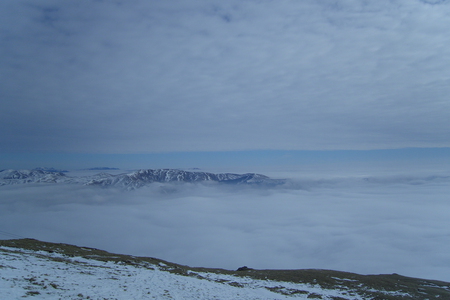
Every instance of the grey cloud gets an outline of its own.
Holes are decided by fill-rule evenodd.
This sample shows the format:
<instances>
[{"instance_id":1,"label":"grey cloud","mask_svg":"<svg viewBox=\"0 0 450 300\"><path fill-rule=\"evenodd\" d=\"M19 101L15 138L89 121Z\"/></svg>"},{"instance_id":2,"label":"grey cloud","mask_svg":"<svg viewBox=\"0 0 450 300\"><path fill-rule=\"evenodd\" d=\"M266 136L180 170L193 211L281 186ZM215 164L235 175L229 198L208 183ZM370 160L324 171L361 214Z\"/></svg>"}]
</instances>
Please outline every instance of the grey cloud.
<instances>
[{"instance_id":1,"label":"grey cloud","mask_svg":"<svg viewBox=\"0 0 450 300\"><path fill-rule=\"evenodd\" d=\"M416 1L375 2L339 1L334 6L318 1L247 2L189 1L155 2L141 1L119 2L71 2L45 1L38 5L33 2L4 1L1 41L2 137L10 142L2 146L4 151L35 149L45 151L126 152L267 149L357 149L448 146L448 103L447 48L448 40L446 15L449 5L432 6Z\"/></svg>"},{"instance_id":2,"label":"grey cloud","mask_svg":"<svg viewBox=\"0 0 450 300\"><path fill-rule=\"evenodd\" d=\"M431 5L439 4L443 4L449 1L447 0L421 0L421 2L428 4L433 4Z\"/></svg>"}]
</instances>

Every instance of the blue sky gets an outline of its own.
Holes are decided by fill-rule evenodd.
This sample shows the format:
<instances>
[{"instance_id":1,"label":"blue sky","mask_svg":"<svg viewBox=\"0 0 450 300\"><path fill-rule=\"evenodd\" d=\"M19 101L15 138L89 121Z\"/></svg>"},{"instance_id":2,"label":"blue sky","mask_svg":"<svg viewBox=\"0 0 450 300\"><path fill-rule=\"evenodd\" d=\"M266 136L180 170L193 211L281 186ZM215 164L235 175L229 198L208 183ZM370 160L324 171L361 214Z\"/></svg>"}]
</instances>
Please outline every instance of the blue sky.
<instances>
[{"instance_id":1,"label":"blue sky","mask_svg":"<svg viewBox=\"0 0 450 300\"><path fill-rule=\"evenodd\" d=\"M142 160L153 166L155 159L171 165L208 165L207 160L246 159L285 163L278 154L293 151L316 151L318 157L330 156L344 159L346 153L362 157L376 155L370 150L428 148L421 156L434 155L435 148L450 148L450 74L450 35L450 2L427 0L364 1L354 0L322 1L311 0L301 1L219 1L213 0L189 1L57 1L5 0L0 3L0 151L1 166L10 167L15 158L22 165L60 164L65 158L67 166L82 158L83 164L115 164L115 159L124 158L116 164ZM300 152L292 162L308 157L312 152ZM340 152L362 150L367 152Z\"/></svg>"}]
</instances>

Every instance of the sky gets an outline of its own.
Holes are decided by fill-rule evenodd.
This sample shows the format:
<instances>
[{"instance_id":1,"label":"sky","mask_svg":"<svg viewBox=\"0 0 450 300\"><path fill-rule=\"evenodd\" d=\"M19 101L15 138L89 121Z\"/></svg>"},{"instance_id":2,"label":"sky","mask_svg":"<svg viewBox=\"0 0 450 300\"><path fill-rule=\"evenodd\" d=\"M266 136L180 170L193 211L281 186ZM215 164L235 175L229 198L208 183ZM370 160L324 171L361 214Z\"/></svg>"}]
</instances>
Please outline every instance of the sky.
<instances>
[{"instance_id":1,"label":"sky","mask_svg":"<svg viewBox=\"0 0 450 300\"><path fill-rule=\"evenodd\" d=\"M20 159L35 167L32 155L75 155L89 155L110 154L133 155L195 152L199 154L214 152L359 150L450 147L449 56L450 1L444 0L412 0L368 1L358 0L252 1L179 0L167 1L109 1L5 0L0 3L0 154L4 165L11 164L10 155L24 154Z\"/></svg>"}]
</instances>

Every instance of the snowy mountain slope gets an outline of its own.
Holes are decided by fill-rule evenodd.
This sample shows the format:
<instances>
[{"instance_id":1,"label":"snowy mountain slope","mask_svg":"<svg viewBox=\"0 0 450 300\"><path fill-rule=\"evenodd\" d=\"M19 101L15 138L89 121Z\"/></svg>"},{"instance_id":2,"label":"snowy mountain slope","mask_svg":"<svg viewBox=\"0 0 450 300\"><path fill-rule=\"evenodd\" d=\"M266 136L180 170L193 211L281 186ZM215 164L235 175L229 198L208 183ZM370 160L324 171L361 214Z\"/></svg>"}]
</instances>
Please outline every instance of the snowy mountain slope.
<instances>
[{"instance_id":1,"label":"snowy mountain slope","mask_svg":"<svg viewBox=\"0 0 450 300\"><path fill-rule=\"evenodd\" d=\"M173 169L157 169L155 170L149 169L147 170L140 170L132 173L113 176L106 178L94 179L88 182L87 185L114 186L119 186L129 188L138 188L154 182L162 183L179 182L191 183L204 182L213 182L235 184L276 184L280 182L263 175L251 173L243 174L221 173L217 174L204 172L195 172Z\"/></svg>"},{"instance_id":2,"label":"snowy mountain slope","mask_svg":"<svg viewBox=\"0 0 450 300\"><path fill-rule=\"evenodd\" d=\"M0 185L22 184L29 183L72 183L97 186L108 187L113 186L128 189L136 189L155 182L162 183L167 183L182 182L187 183L212 182L232 184L275 185L283 183L285 181L272 179L263 175L252 173L243 174L221 173L217 174L205 172L193 172L175 169L146 169L124 174L113 175L106 173L100 173L92 176L72 177L60 172L47 171L34 169L36 170L4 170L0 171Z\"/></svg>"},{"instance_id":3,"label":"snowy mountain slope","mask_svg":"<svg viewBox=\"0 0 450 300\"><path fill-rule=\"evenodd\" d=\"M16 184L35 183L52 183L67 182L69 179L64 173L60 172L47 171L39 169L29 170L0 170L0 185Z\"/></svg>"},{"instance_id":4,"label":"snowy mountain slope","mask_svg":"<svg viewBox=\"0 0 450 300\"><path fill-rule=\"evenodd\" d=\"M326 300L401 299L450 299L450 283L404 277L396 274L366 276L343 272L320 270L261 270L229 271L218 269L191 268L152 258L137 257L110 253L96 249L62 244L48 243L30 239L0 241L0 294L3 299L21 299L30 297L32 299L268 299L322 299Z\"/></svg>"}]
</instances>

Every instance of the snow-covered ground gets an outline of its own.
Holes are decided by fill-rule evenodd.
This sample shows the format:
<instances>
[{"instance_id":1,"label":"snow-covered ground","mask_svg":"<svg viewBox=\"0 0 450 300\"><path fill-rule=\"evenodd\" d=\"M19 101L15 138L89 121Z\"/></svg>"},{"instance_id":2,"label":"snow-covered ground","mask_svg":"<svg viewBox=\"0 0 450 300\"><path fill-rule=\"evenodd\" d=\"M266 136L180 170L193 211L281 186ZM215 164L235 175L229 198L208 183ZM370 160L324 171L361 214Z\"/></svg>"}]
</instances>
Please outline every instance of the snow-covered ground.
<instances>
[{"instance_id":1,"label":"snow-covered ground","mask_svg":"<svg viewBox=\"0 0 450 300\"><path fill-rule=\"evenodd\" d=\"M306 270L260 270L245 268L235 271L216 269L194 268L154 258L115 254L93 248L80 247L68 244L43 242L35 239L18 239L14 240L0 240L0 299L21 299L25 298L38 299L97 299L101 300L124 299L309 299L336 300L364 300L387 299L415 300L450 299L450 283L446 282L405 277L397 274L377 275L362 275L338 271L310 269Z\"/></svg>"},{"instance_id":2,"label":"snow-covered ground","mask_svg":"<svg viewBox=\"0 0 450 300\"><path fill-rule=\"evenodd\" d=\"M198 272L189 276L184 276L171 273L162 269L163 265L156 265L148 263L143 263L136 265L76 257L71 257L56 253L50 253L46 251L33 251L1 246L0 251L0 294L3 299L22 299L27 296L36 299L268 299L305 299L320 295L325 299L348 299L343 297L348 296L348 292L344 290L328 290L312 285L251 279L247 277L240 277L229 275ZM296 291L289 295L284 295L279 291ZM365 299L360 296L353 294L350 299Z\"/></svg>"}]
</instances>

